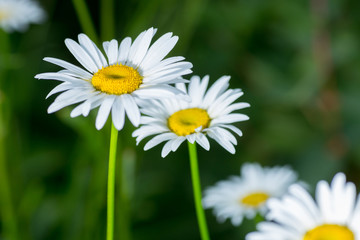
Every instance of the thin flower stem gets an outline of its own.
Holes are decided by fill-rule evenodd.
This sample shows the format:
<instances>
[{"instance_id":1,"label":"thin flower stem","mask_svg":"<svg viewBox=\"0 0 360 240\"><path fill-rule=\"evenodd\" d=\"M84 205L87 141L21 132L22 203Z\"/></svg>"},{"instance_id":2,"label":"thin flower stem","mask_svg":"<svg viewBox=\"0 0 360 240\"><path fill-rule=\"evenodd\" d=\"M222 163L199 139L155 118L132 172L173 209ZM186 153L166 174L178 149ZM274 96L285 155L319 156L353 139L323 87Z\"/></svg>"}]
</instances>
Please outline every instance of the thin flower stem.
<instances>
[{"instance_id":1,"label":"thin flower stem","mask_svg":"<svg viewBox=\"0 0 360 240\"><path fill-rule=\"evenodd\" d=\"M100 1L100 5L101 3L100 9L101 13L100 14L101 37L103 41L105 40L109 40L115 37L115 26L114 5L114 1L112 0L104 0Z\"/></svg>"},{"instance_id":2,"label":"thin flower stem","mask_svg":"<svg viewBox=\"0 0 360 240\"><path fill-rule=\"evenodd\" d=\"M109 164L108 173L108 185L107 206L107 240L113 240L114 232L114 214L115 182L116 157L117 143L118 135L118 131L114 126L112 123L110 142Z\"/></svg>"},{"instance_id":3,"label":"thin flower stem","mask_svg":"<svg viewBox=\"0 0 360 240\"><path fill-rule=\"evenodd\" d=\"M73 4L79 19L79 21L83 30L94 42L99 43L99 42L96 31L91 18L88 8L84 0L72 0Z\"/></svg>"},{"instance_id":4,"label":"thin flower stem","mask_svg":"<svg viewBox=\"0 0 360 240\"><path fill-rule=\"evenodd\" d=\"M210 239L207 227L206 219L203 207L202 208L201 198L202 200L201 191L201 187L199 174L198 165L197 152L196 147L196 143L193 144L189 142L188 143L190 162L191 172L193 188L195 205L198 223L201 237L202 240L208 240Z\"/></svg>"}]
</instances>

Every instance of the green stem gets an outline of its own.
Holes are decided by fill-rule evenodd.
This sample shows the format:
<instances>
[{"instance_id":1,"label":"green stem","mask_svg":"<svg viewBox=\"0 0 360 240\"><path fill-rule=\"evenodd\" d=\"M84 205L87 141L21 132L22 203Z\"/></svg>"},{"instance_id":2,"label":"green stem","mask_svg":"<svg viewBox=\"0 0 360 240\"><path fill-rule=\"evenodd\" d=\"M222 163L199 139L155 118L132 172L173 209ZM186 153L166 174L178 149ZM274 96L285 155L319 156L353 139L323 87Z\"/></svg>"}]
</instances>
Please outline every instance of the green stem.
<instances>
[{"instance_id":1,"label":"green stem","mask_svg":"<svg viewBox=\"0 0 360 240\"><path fill-rule=\"evenodd\" d=\"M74 7L79 19L79 21L83 30L95 43L99 43L95 28L92 21L89 11L86 4L84 0L72 0Z\"/></svg>"},{"instance_id":2,"label":"green stem","mask_svg":"<svg viewBox=\"0 0 360 240\"><path fill-rule=\"evenodd\" d=\"M114 230L114 214L115 182L116 153L117 147L118 131L114 126L112 123L110 142L109 164L108 173L108 185L107 206L107 240L113 240Z\"/></svg>"},{"instance_id":3,"label":"green stem","mask_svg":"<svg viewBox=\"0 0 360 240\"><path fill-rule=\"evenodd\" d=\"M196 143L192 144L193 143L188 142L189 153L190 159L190 163L192 180L194 196L195 205L198 223L201 237L202 240L210 240L209 236L204 210L201 203L202 198L201 193L201 187L199 173L197 156Z\"/></svg>"},{"instance_id":4,"label":"green stem","mask_svg":"<svg viewBox=\"0 0 360 240\"><path fill-rule=\"evenodd\" d=\"M99 2L101 4L100 8L101 14L100 12L101 36L102 40L109 40L115 37L115 33L114 8L114 1L112 0L103 0Z\"/></svg>"}]
</instances>

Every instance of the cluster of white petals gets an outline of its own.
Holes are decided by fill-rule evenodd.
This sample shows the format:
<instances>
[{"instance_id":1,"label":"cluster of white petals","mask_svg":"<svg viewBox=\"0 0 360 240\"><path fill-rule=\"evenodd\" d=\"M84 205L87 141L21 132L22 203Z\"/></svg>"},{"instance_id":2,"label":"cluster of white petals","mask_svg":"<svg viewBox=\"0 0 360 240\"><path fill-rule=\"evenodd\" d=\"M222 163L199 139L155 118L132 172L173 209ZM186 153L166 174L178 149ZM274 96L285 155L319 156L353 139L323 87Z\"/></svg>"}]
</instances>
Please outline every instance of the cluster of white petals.
<instances>
[{"instance_id":1,"label":"cluster of white petals","mask_svg":"<svg viewBox=\"0 0 360 240\"><path fill-rule=\"evenodd\" d=\"M333 179L331 185L324 181L320 181L316 188L315 201L311 196L303 187L297 184L290 186L288 194L279 199L270 200L268 203L269 212L266 217L268 221L258 224L257 231L247 235L246 240L292 240L315 239L327 239L329 233L332 235L330 239L339 240L360 240L360 198L356 193L356 188L354 184L350 182L346 182L346 176L342 173L337 173ZM304 238L310 231L314 232L317 231L316 236L319 238Z\"/></svg>"},{"instance_id":2,"label":"cluster of white petals","mask_svg":"<svg viewBox=\"0 0 360 240\"><path fill-rule=\"evenodd\" d=\"M25 31L28 27L29 24L34 23L41 23L45 17L45 13L38 3L34 1L30 0L0 0L0 26L3 30L7 32L20 31Z\"/></svg>"}]
</instances>

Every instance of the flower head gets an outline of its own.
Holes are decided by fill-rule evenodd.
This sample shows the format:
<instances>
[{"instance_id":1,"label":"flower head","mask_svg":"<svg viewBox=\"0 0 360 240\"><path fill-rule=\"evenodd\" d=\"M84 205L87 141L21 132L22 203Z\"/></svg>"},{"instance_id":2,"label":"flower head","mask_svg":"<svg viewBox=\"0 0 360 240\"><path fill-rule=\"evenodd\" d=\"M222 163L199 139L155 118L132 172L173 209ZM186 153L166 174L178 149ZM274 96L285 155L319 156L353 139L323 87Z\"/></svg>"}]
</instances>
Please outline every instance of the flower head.
<instances>
[{"instance_id":1,"label":"flower head","mask_svg":"<svg viewBox=\"0 0 360 240\"><path fill-rule=\"evenodd\" d=\"M249 106L249 103L232 103L237 99L244 94L240 89L228 89L230 77L225 75L219 79L206 91L208 85L209 77L205 76L201 81L199 76L192 76L187 90L184 83L176 84L177 89L187 92L192 101L177 98L171 99L165 99L161 101L153 101L145 103L141 110L143 114L148 115L141 118L141 127L133 132L133 136L136 137L137 144L143 139L152 135L156 135L145 145L144 150L147 150L165 141L169 141L163 147L161 155L164 157L171 151L176 151L180 144L186 140L192 143L196 142L205 149L209 151L210 145L207 136L214 139L223 147L231 153L235 153L234 145L238 144L230 130L241 136L242 132L236 127L230 124L237 122L248 120L247 115L232 112Z\"/></svg>"},{"instance_id":2,"label":"flower head","mask_svg":"<svg viewBox=\"0 0 360 240\"><path fill-rule=\"evenodd\" d=\"M224 180L219 182L214 186L207 188L204 193L203 202L204 208L212 208L219 222L224 222L227 218L231 219L231 223L236 226L240 225L245 217L250 219L255 217L257 213L264 215L267 210L266 203L270 198L282 196L287 190L289 186L295 182L297 178L297 174L288 167L262 167L258 164L251 164L247 163L242 166L241 171L241 176L234 176L228 180Z\"/></svg>"},{"instance_id":3,"label":"flower head","mask_svg":"<svg viewBox=\"0 0 360 240\"><path fill-rule=\"evenodd\" d=\"M346 176L342 173L337 173L334 177L330 186L327 182L321 181L317 184L316 191L315 202L308 192L304 188L297 184L292 185L289 189L289 194L280 199L273 199L268 202L269 212L266 217L269 221L260 223L257 227L258 231L248 234L246 240L360 240L360 197L356 197L356 188L354 184L350 182L346 182Z\"/></svg>"},{"instance_id":4,"label":"flower head","mask_svg":"<svg viewBox=\"0 0 360 240\"><path fill-rule=\"evenodd\" d=\"M79 43L67 38L64 43L84 69L62 60L48 57L43 60L65 68L58 72L37 74L36 78L43 79L58 80L63 82L52 90L47 97L56 93L62 92L48 108L48 112L52 113L72 104L81 103L71 111L71 117L76 117L80 115L87 116L90 110L100 106L96 120L96 129L102 129L111 111L113 124L118 130L122 130L125 119L125 113L134 126L138 126L140 121L140 114L138 103L141 99L148 99L168 97L173 97L178 94L185 94L179 90L169 85L171 83L185 82L180 76L191 73L192 64L184 61L184 57L176 57L164 58L176 44L178 37L168 33L162 36L150 46L153 37L157 29L150 28L139 35L132 44L130 36L126 38L119 43L115 40L104 42L103 46L107 59L94 43L84 33L78 36Z\"/></svg>"},{"instance_id":5,"label":"flower head","mask_svg":"<svg viewBox=\"0 0 360 240\"><path fill-rule=\"evenodd\" d=\"M19 31L25 31L30 23L39 23L45 18L45 13L41 7L36 2L29 0L0 0L0 27L4 29L6 32Z\"/></svg>"}]
</instances>

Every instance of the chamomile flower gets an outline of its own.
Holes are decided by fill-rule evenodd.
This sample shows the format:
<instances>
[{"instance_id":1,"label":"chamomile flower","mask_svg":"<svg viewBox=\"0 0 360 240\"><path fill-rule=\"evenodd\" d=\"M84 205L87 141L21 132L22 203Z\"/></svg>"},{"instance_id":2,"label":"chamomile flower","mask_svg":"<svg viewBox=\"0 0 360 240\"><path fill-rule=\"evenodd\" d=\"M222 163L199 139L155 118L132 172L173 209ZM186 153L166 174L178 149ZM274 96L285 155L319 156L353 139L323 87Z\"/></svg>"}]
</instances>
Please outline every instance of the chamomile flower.
<instances>
[{"instance_id":1,"label":"chamomile flower","mask_svg":"<svg viewBox=\"0 0 360 240\"><path fill-rule=\"evenodd\" d=\"M7 32L18 31L25 31L28 27L29 24L34 23L39 23L45 18L45 13L41 7L36 2L29 0L0 0L0 26L3 30Z\"/></svg>"},{"instance_id":2,"label":"chamomile flower","mask_svg":"<svg viewBox=\"0 0 360 240\"><path fill-rule=\"evenodd\" d=\"M295 182L297 178L297 174L287 166L266 167L262 167L258 164L245 163L241 169L241 176L234 176L227 180L220 181L214 186L207 188L204 193L203 202L204 208L213 208L213 211L219 222L223 222L229 218L234 226L239 226L242 222L244 217L251 219L255 217L257 213L263 215L267 212L266 203L270 198L282 196L287 190L289 186Z\"/></svg>"},{"instance_id":3,"label":"chamomile flower","mask_svg":"<svg viewBox=\"0 0 360 240\"><path fill-rule=\"evenodd\" d=\"M182 142L187 140L191 143L196 142L206 150L210 150L210 145L207 137L212 138L228 151L234 154L237 141L233 134L228 130L230 130L242 137L242 132L236 127L231 124L249 119L247 115L232 112L249 106L249 103L232 103L237 99L244 94L240 89L228 89L230 77L225 75L219 79L206 91L208 85L209 77L205 76L201 81L199 76L193 76L190 80L188 88L182 83L176 85L177 89L181 91L187 92L192 101L176 98L147 102L141 109L142 113L148 116L141 117L141 122L142 126L133 132L133 137L136 137L137 144L145 138L152 135L157 135L144 145L144 150L147 150L165 141L167 141L162 150L161 157L167 156L170 151L176 151Z\"/></svg>"},{"instance_id":4,"label":"chamomile flower","mask_svg":"<svg viewBox=\"0 0 360 240\"><path fill-rule=\"evenodd\" d=\"M259 231L248 234L246 240L360 240L360 197L356 195L356 188L354 184L350 182L346 182L346 176L342 173L338 173L334 177L330 186L327 182L321 181L317 184L316 191L315 201L305 189L296 183L289 188L289 194L280 199L276 199L270 200L268 204L269 212L266 217L269 221L258 224L257 229Z\"/></svg>"},{"instance_id":5,"label":"chamomile flower","mask_svg":"<svg viewBox=\"0 0 360 240\"><path fill-rule=\"evenodd\" d=\"M137 101L141 99L147 99L173 97L178 94L185 94L169 84L173 83L184 82L181 76L192 72L191 70L192 64L184 61L183 56L164 58L173 48L178 40L178 36L172 36L172 33L166 33L151 45L151 41L157 29L151 28L141 33L132 43L130 36L126 38L119 43L115 40L104 42L103 46L107 59L94 43L84 34L78 34L79 43L70 39L66 39L65 43L67 47L84 69L62 60L55 58L46 57L44 60L64 68L58 72L42 73L34 77L41 79L58 80L63 82L52 90L47 97L56 93L62 92L48 108L48 113L52 113L72 104L81 103L71 111L70 117L76 117L80 115L87 116L91 110L99 106L96 121L96 129L102 129L111 111L113 124L119 131L124 127L125 113L134 126L138 126L140 122L140 113Z\"/></svg>"}]
</instances>

